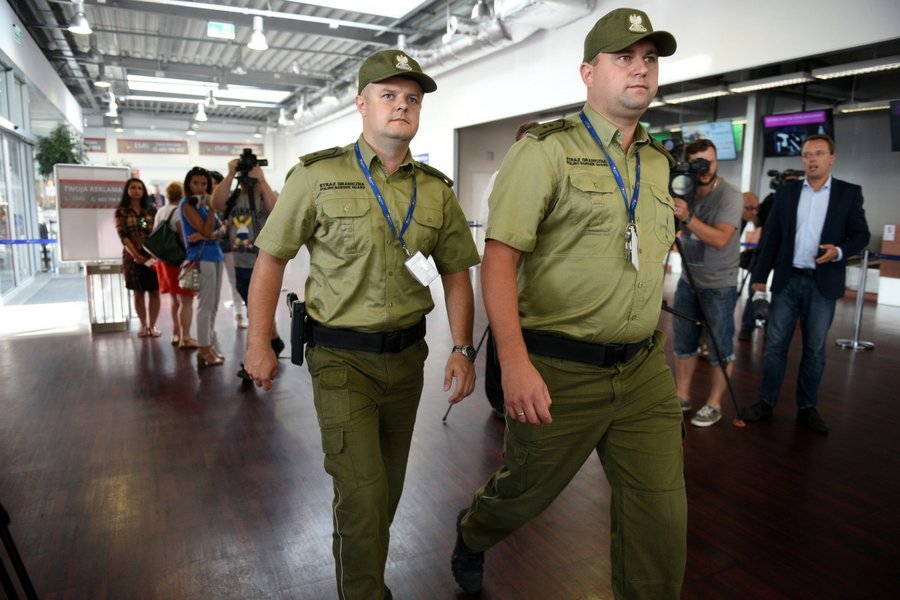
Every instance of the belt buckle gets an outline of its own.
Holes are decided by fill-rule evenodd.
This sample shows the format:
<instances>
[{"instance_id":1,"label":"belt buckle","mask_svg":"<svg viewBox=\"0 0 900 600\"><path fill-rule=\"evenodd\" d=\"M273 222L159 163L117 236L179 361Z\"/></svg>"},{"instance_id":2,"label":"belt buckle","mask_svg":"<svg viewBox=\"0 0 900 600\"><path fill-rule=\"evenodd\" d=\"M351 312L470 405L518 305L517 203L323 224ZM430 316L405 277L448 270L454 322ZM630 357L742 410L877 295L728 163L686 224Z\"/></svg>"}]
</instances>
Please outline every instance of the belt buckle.
<instances>
[{"instance_id":1,"label":"belt buckle","mask_svg":"<svg viewBox=\"0 0 900 600\"><path fill-rule=\"evenodd\" d=\"M398 331L391 331L383 334L382 347L382 352L395 353L402 351L402 343L403 339L402 332Z\"/></svg>"},{"instance_id":2,"label":"belt buckle","mask_svg":"<svg viewBox=\"0 0 900 600\"><path fill-rule=\"evenodd\" d=\"M621 362L625 362L626 356L626 344L609 344L604 347L604 367L610 367Z\"/></svg>"}]
</instances>

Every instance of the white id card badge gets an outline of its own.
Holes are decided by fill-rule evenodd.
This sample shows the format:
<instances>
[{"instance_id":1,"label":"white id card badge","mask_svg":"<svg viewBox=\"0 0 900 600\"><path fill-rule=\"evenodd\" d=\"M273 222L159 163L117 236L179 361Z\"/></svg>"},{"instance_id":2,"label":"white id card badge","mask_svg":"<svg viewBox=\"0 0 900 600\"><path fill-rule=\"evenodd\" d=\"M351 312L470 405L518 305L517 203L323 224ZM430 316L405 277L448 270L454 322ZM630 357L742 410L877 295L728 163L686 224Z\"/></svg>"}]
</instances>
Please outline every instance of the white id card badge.
<instances>
[{"instance_id":1,"label":"white id card badge","mask_svg":"<svg viewBox=\"0 0 900 600\"><path fill-rule=\"evenodd\" d=\"M422 254L419 250L404 263L406 267L416 280L420 282L423 286L428 286L438 275L437 269Z\"/></svg>"}]
</instances>

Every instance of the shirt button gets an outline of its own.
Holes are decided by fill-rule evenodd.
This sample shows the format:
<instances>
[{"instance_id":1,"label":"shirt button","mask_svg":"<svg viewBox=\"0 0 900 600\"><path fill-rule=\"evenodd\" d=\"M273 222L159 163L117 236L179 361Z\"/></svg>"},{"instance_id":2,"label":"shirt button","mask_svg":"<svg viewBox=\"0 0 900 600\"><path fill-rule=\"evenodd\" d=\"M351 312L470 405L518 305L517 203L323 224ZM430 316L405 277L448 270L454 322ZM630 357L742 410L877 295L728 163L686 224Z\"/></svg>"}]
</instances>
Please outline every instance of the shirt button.
<instances>
[{"instance_id":1,"label":"shirt button","mask_svg":"<svg viewBox=\"0 0 900 600\"><path fill-rule=\"evenodd\" d=\"M390 277L391 276L393 276L393 272L392 271L388 271L387 275Z\"/></svg>"},{"instance_id":2,"label":"shirt button","mask_svg":"<svg viewBox=\"0 0 900 600\"><path fill-rule=\"evenodd\" d=\"M349 212L350 208L350 207L349 203L348 205L345 205L344 210L345 212Z\"/></svg>"},{"instance_id":3,"label":"shirt button","mask_svg":"<svg viewBox=\"0 0 900 600\"><path fill-rule=\"evenodd\" d=\"M634 321L638 319L638 316L633 314L632 316L631 314L631 320Z\"/></svg>"},{"instance_id":4,"label":"shirt button","mask_svg":"<svg viewBox=\"0 0 900 600\"><path fill-rule=\"evenodd\" d=\"M388 305L389 308L393 308L393 303L391 302L389 302Z\"/></svg>"}]
</instances>

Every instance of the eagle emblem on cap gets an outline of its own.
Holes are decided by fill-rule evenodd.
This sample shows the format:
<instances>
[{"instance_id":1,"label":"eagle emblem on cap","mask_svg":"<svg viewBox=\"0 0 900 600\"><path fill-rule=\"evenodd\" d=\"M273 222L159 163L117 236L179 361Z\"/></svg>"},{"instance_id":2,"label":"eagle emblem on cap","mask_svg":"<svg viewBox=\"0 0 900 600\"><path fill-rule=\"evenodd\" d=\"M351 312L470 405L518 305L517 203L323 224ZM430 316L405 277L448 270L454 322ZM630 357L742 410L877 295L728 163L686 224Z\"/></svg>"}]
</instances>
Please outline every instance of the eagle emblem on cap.
<instances>
[{"instance_id":1,"label":"eagle emblem on cap","mask_svg":"<svg viewBox=\"0 0 900 600\"><path fill-rule=\"evenodd\" d=\"M628 29L629 31L643 33L647 32L647 30L643 23L643 19L641 15L636 14L632 14L629 17L630 26L629 24Z\"/></svg>"},{"instance_id":2,"label":"eagle emblem on cap","mask_svg":"<svg viewBox=\"0 0 900 600\"><path fill-rule=\"evenodd\" d=\"M399 53L396 57L396 62L395 67L402 70L407 71L412 71L412 67L409 64L409 57Z\"/></svg>"}]
</instances>

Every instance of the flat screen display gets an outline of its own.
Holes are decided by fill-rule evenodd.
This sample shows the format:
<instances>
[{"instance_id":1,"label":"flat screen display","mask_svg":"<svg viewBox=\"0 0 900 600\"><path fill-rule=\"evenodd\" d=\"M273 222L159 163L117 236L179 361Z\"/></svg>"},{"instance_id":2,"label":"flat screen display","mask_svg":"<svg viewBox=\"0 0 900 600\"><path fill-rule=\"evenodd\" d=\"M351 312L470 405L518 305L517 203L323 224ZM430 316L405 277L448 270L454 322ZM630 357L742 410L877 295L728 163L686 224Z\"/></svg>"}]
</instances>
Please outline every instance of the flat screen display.
<instances>
[{"instance_id":1,"label":"flat screen display","mask_svg":"<svg viewBox=\"0 0 900 600\"><path fill-rule=\"evenodd\" d=\"M834 138L833 118L831 109L763 116L763 140L765 157L793 157L800 156L803 142L809 135L818 134L826 134Z\"/></svg>"},{"instance_id":2,"label":"flat screen display","mask_svg":"<svg viewBox=\"0 0 900 600\"><path fill-rule=\"evenodd\" d=\"M682 126L682 134L685 145L698 139L708 139L716 145L716 155L718 160L737 160L737 147L735 142L734 129L731 120L720 120L718 121L695 124L687 124Z\"/></svg>"}]
</instances>

